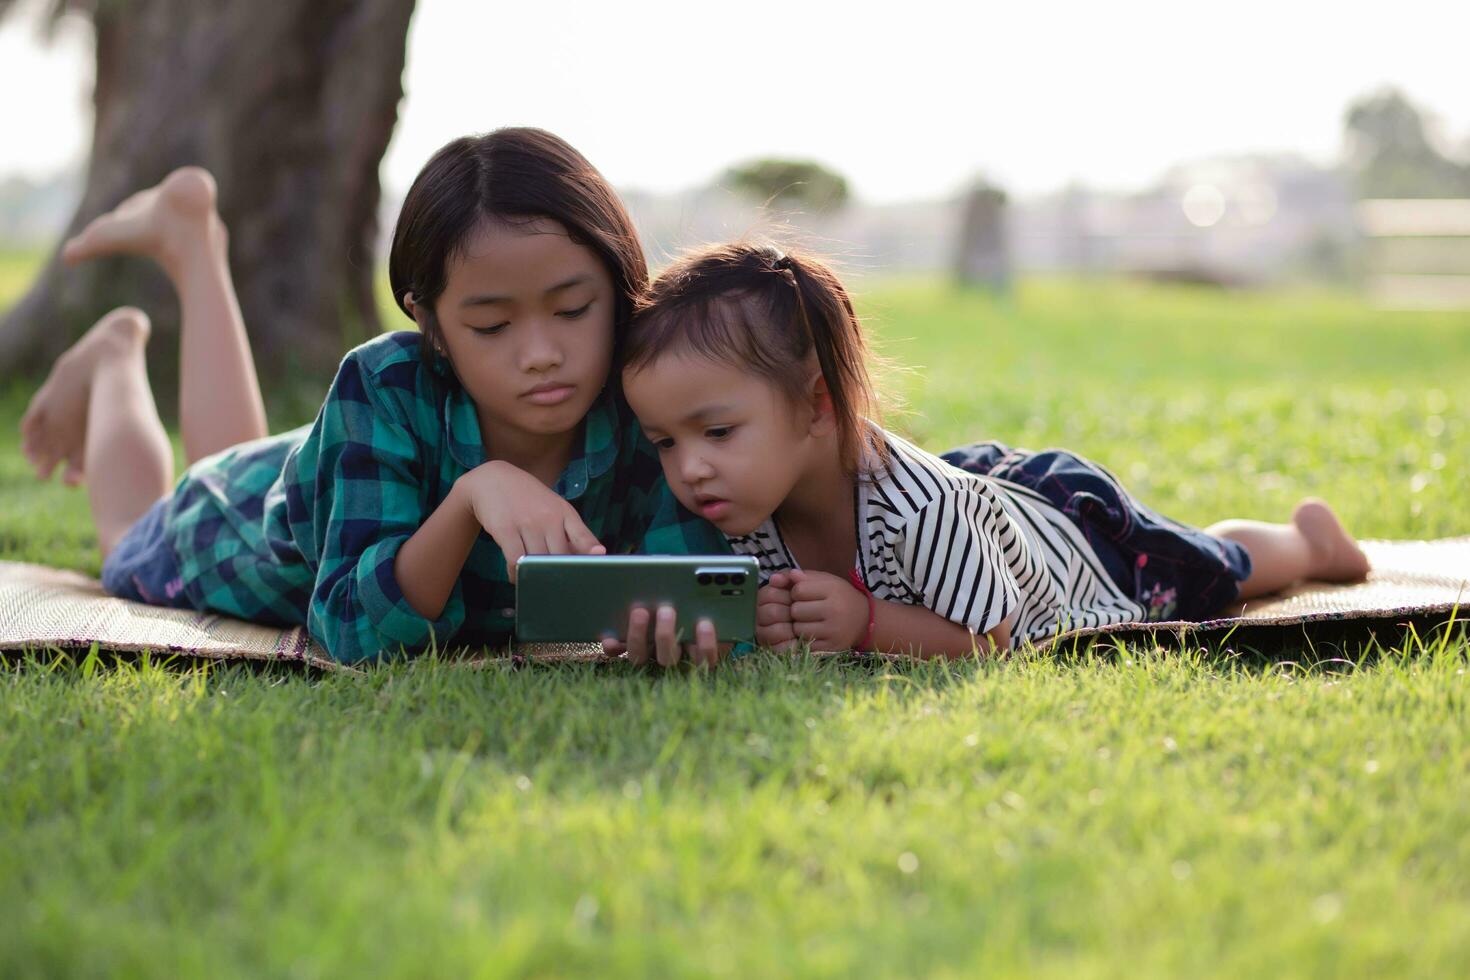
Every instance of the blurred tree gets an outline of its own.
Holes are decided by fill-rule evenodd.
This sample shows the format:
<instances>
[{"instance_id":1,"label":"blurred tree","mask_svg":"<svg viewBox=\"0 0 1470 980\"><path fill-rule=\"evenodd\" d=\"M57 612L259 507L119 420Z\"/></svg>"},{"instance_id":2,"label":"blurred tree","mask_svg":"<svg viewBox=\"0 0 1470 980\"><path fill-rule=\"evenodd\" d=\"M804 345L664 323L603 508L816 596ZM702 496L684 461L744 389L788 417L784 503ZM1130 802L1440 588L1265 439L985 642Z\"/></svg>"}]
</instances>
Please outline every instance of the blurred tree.
<instances>
[{"instance_id":1,"label":"blurred tree","mask_svg":"<svg viewBox=\"0 0 1470 980\"><path fill-rule=\"evenodd\" d=\"M954 271L959 284L987 288L999 295L1007 295L1011 287L1012 268L1006 210L1008 197L1005 191L982 178L974 181L961 202L962 213L959 238L954 256Z\"/></svg>"},{"instance_id":2,"label":"blurred tree","mask_svg":"<svg viewBox=\"0 0 1470 980\"><path fill-rule=\"evenodd\" d=\"M1348 164L1355 177L1359 196L1367 198L1429 198L1470 196L1470 164L1446 157L1431 141L1422 113L1399 91L1389 88L1358 99L1349 106L1345 116L1346 141Z\"/></svg>"},{"instance_id":3,"label":"blurred tree","mask_svg":"<svg viewBox=\"0 0 1470 980\"><path fill-rule=\"evenodd\" d=\"M731 167L722 178L723 183L761 204L792 208L805 208L816 213L826 213L839 210L848 202L850 195L846 178L817 162L769 158L750 161Z\"/></svg>"},{"instance_id":4,"label":"blurred tree","mask_svg":"<svg viewBox=\"0 0 1470 980\"><path fill-rule=\"evenodd\" d=\"M231 265L263 378L287 368L330 373L346 346L379 331L372 287L381 159L396 123L412 0L49 0L48 23L76 13L91 18L96 40L95 122L85 188L67 234L182 164L203 164L219 178L220 210L231 232ZM177 329L177 306L159 272L135 259L105 260L67 271L54 253L35 284L0 325L0 365L41 369L108 308L127 303L147 308L161 334ZM178 345L155 343L151 350L166 361ZM17 0L0 0L0 17L17 6Z\"/></svg>"}]
</instances>

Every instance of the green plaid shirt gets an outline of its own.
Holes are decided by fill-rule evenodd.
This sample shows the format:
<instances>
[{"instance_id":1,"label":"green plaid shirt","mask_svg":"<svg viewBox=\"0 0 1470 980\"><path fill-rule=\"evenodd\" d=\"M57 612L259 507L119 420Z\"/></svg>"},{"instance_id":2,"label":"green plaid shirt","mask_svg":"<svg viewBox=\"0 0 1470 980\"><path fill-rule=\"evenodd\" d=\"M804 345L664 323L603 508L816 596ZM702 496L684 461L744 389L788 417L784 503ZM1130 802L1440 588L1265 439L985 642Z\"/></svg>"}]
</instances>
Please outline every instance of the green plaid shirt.
<instances>
[{"instance_id":1,"label":"green plaid shirt","mask_svg":"<svg viewBox=\"0 0 1470 980\"><path fill-rule=\"evenodd\" d=\"M482 532L439 619L429 621L412 610L392 571L397 551L447 496L456 479L487 460L474 404L441 359L428 367L421 361L419 334L405 331L379 336L346 355L316 421L307 427L241 445L197 462L183 474L167 506L164 532L179 561L185 595L194 606L257 621L304 625L336 661L351 663L431 644L499 642L513 629L515 596L500 548ZM729 554L723 535L679 505L666 485L656 453L624 402L609 389L585 419L585 439L554 487L611 553Z\"/></svg>"}]
</instances>

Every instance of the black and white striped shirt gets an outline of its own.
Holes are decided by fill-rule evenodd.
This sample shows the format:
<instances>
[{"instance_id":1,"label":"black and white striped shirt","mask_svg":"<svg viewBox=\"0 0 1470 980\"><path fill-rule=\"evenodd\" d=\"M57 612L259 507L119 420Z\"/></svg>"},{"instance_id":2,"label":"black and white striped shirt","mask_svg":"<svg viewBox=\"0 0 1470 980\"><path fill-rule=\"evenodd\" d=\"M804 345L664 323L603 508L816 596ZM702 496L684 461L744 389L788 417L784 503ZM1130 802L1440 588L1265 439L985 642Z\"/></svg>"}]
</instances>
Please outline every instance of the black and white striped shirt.
<instances>
[{"instance_id":1,"label":"black and white striped shirt","mask_svg":"<svg viewBox=\"0 0 1470 980\"><path fill-rule=\"evenodd\" d=\"M1075 524L1043 497L1014 483L964 472L891 433L883 432L891 453L891 464L858 482L856 507L859 545L855 568L875 598L924 606L980 635L1011 619L1013 640L1040 640L1069 629L1145 620L1145 611L1116 586ZM775 572L798 567L772 517L748 535L728 538L734 552L758 558L763 584Z\"/></svg>"}]
</instances>

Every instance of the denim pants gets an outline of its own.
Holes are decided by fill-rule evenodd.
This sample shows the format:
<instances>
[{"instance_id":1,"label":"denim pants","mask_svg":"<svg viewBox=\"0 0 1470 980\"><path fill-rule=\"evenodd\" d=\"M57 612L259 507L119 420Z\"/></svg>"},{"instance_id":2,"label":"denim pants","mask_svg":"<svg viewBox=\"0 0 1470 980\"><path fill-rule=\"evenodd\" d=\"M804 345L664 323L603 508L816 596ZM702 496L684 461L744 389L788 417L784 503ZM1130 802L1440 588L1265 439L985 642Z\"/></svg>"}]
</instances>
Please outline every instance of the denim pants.
<instances>
[{"instance_id":1,"label":"denim pants","mask_svg":"<svg viewBox=\"0 0 1470 980\"><path fill-rule=\"evenodd\" d=\"M1068 451L1053 449L1035 452L1015 449L998 442L979 442L945 452L941 458L960 469L1023 486L1043 496L1077 525L1118 587L1145 608L1149 620L1205 620L1218 615L1238 597L1240 583L1249 578L1252 562L1244 547L1169 519L1136 501L1106 468Z\"/></svg>"},{"instance_id":2,"label":"denim pants","mask_svg":"<svg viewBox=\"0 0 1470 980\"><path fill-rule=\"evenodd\" d=\"M164 533L164 516L169 497L164 497L157 502L137 521L130 527L103 563L101 578L104 589L111 595L153 605L190 609L193 605L184 594L178 560Z\"/></svg>"}]
</instances>

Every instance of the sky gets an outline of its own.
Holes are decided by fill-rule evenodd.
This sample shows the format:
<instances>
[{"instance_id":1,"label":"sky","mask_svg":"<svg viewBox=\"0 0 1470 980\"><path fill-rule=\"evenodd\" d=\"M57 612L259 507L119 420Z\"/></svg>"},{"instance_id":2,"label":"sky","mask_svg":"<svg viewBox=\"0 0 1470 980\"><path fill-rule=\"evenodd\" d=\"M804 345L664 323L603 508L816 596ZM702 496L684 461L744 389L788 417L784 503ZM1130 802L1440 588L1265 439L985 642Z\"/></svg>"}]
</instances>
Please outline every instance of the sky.
<instances>
[{"instance_id":1,"label":"sky","mask_svg":"<svg viewBox=\"0 0 1470 980\"><path fill-rule=\"evenodd\" d=\"M399 125L382 167L387 188L401 192L436 148L456 136L506 125L540 125L568 139L621 188L673 192L708 182L733 162L763 155L818 159L847 176L857 196L877 203L946 196L980 173L1018 195L1041 193L1073 182L1119 190L1144 188L1171 164L1225 154L1292 151L1327 164L1340 154L1343 111L1351 99L1390 83L1404 90L1458 147L1470 144L1470 73L1464 67L1470 5L1459 0L1400 0L1390 5L1291 0L1215 2L961 2L950 0L746 3L560 1L556 3L419 0L410 36ZM41 177L82 160L90 129L91 46L86 23L70 23L49 47L38 39L32 0L0 25L0 91L26 95L4 100L0 174Z\"/></svg>"}]
</instances>

